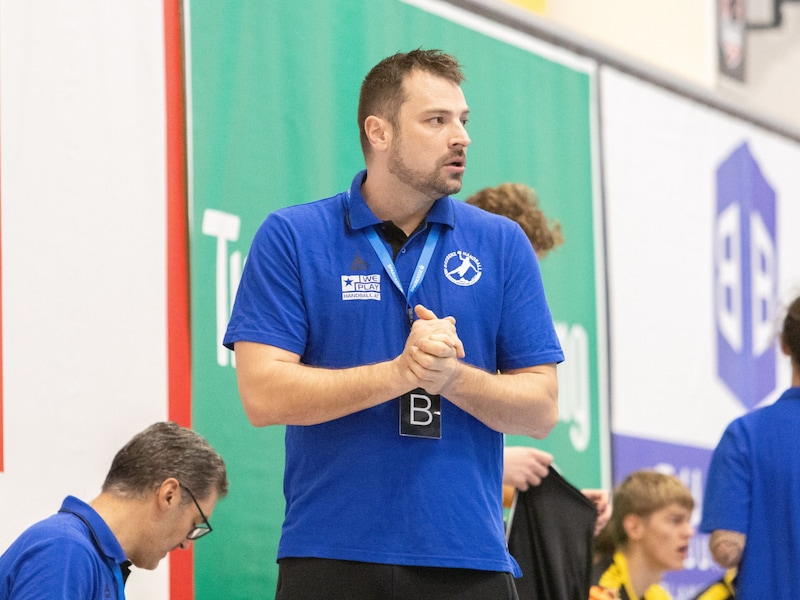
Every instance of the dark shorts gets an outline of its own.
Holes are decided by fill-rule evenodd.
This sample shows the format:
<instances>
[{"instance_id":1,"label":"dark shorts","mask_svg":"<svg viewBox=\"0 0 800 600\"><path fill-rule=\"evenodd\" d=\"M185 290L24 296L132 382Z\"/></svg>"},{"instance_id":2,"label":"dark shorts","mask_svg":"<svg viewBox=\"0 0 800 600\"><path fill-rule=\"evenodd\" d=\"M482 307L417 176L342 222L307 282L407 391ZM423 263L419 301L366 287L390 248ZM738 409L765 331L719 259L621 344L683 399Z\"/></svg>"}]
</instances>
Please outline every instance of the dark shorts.
<instances>
[{"instance_id":1,"label":"dark shorts","mask_svg":"<svg viewBox=\"0 0 800 600\"><path fill-rule=\"evenodd\" d=\"M404 566L313 558L284 558L279 561L279 572L275 600L519 600L511 573L450 568Z\"/></svg>"}]
</instances>

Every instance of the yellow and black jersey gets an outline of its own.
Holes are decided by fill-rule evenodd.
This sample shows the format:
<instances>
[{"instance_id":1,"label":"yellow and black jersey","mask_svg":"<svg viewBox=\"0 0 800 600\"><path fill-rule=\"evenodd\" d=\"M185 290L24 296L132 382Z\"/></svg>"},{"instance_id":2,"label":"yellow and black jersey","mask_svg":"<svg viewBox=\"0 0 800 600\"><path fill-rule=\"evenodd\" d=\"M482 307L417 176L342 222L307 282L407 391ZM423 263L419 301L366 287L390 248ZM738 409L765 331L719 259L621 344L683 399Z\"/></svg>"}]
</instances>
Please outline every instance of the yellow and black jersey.
<instances>
[{"instance_id":1,"label":"yellow and black jersey","mask_svg":"<svg viewBox=\"0 0 800 600\"><path fill-rule=\"evenodd\" d=\"M657 584L651 585L642 597L637 596L632 586L628 568L627 561L621 552L616 552L613 557L595 564L593 571L593 584L590 593L590 600L672 600L671 596L664 588Z\"/></svg>"},{"instance_id":2,"label":"yellow and black jersey","mask_svg":"<svg viewBox=\"0 0 800 600\"><path fill-rule=\"evenodd\" d=\"M726 572L722 578L716 581L696 595L693 600L733 600L735 597L735 584L737 569L731 569Z\"/></svg>"}]
</instances>

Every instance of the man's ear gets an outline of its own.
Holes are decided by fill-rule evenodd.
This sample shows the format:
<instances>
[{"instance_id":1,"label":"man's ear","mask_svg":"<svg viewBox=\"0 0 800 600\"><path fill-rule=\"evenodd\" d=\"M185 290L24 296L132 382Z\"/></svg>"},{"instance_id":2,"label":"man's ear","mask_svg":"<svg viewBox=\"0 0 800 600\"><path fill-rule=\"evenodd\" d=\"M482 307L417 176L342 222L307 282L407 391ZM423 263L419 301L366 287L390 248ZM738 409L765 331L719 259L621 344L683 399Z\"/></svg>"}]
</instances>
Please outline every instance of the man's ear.
<instances>
[{"instance_id":1,"label":"man's ear","mask_svg":"<svg viewBox=\"0 0 800 600\"><path fill-rule=\"evenodd\" d=\"M171 477L164 480L159 487L157 491L157 502L160 509L165 511L176 506L180 503L181 496L180 485L179 481L175 477Z\"/></svg>"},{"instance_id":2,"label":"man's ear","mask_svg":"<svg viewBox=\"0 0 800 600\"><path fill-rule=\"evenodd\" d=\"M632 541L636 541L642 538L644 531L644 520L641 516L634 514L628 514L623 518L622 525L628 539Z\"/></svg>"},{"instance_id":3,"label":"man's ear","mask_svg":"<svg viewBox=\"0 0 800 600\"><path fill-rule=\"evenodd\" d=\"M380 152L387 149L392 137L392 129L390 124L386 120L371 114L365 120L364 126L366 136L374 150Z\"/></svg>"}]
</instances>

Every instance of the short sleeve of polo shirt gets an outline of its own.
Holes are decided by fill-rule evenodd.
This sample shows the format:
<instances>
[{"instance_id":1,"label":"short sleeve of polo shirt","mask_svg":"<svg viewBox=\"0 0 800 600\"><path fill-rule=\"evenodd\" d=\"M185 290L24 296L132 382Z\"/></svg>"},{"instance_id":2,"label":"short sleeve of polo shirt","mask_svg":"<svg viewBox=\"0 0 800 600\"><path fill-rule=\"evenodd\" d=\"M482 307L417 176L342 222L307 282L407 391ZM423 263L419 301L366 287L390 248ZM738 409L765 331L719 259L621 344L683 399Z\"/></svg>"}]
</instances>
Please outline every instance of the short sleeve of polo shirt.
<instances>
[{"instance_id":1,"label":"short sleeve of polo shirt","mask_svg":"<svg viewBox=\"0 0 800 600\"><path fill-rule=\"evenodd\" d=\"M749 525L748 519L752 492L749 441L741 419L737 419L728 426L712 455L704 497L703 512L700 530L709 533L721 529L746 533Z\"/></svg>"},{"instance_id":2,"label":"short sleeve of polo shirt","mask_svg":"<svg viewBox=\"0 0 800 600\"><path fill-rule=\"evenodd\" d=\"M307 328L295 237L296 233L289 222L277 211L269 215L256 233L247 258L223 344L233 351L235 341L250 341L275 346L302 355L307 335Z\"/></svg>"},{"instance_id":3,"label":"short sleeve of polo shirt","mask_svg":"<svg viewBox=\"0 0 800 600\"><path fill-rule=\"evenodd\" d=\"M565 357L555 332L551 313L547 302L539 265L529 241L520 227L514 222L509 249L509 274L506 280L506 287L503 297L503 311L498 336L498 369L505 370L523 368L537 365L562 362Z\"/></svg>"}]
</instances>

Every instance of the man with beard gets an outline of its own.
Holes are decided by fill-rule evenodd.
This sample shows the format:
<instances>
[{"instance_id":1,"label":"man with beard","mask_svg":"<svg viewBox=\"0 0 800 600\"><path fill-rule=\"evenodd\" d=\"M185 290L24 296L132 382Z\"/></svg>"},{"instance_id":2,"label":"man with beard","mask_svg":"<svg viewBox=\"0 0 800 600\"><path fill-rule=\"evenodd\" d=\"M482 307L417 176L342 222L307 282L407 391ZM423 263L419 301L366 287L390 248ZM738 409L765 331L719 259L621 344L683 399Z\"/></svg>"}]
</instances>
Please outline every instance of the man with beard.
<instances>
[{"instance_id":1,"label":"man with beard","mask_svg":"<svg viewBox=\"0 0 800 600\"><path fill-rule=\"evenodd\" d=\"M285 518L278 552L279 576L276 600L298 599L517 598L512 577L521 573L505 544L502 515L503 432L544 438L557 423L557 363L563 360L532 247L518 225L451 198L461 188L470 138L466 130L469 109L460 86L463 76L456 58L436 50L417 50L388 57L373 68L362 83L357 117L367 169L357 174L348 190L318 202L284 208L268 216L254 237L223 344L235 351L239 389L245 411L253 426L286 425Z\"/></svg>"}]
</instances>

